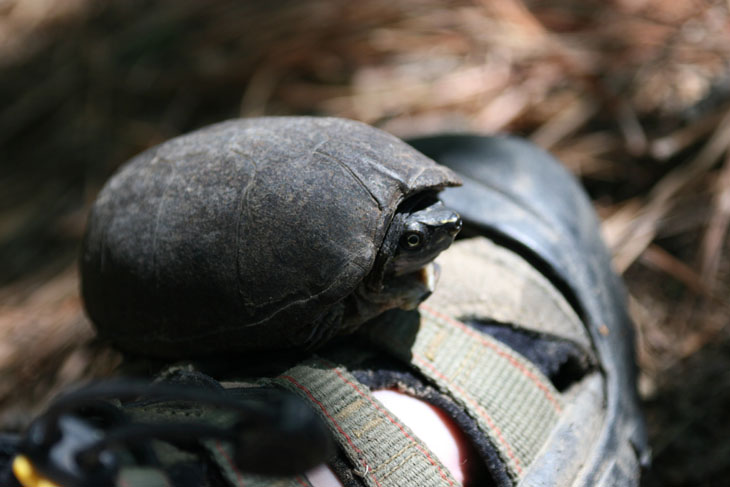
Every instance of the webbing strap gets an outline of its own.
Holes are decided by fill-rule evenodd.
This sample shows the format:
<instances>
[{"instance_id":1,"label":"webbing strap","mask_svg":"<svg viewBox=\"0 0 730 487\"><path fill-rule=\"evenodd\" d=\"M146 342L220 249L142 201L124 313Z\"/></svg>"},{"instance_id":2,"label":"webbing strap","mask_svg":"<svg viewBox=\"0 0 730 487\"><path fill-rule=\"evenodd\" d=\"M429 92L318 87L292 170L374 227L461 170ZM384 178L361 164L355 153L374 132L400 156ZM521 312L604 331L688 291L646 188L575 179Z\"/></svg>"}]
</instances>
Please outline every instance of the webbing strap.
<instances>
[{"instance_id":1,"label":"webbing strap","mask_svg":"<svg viewBox=\"0 0 730 487\"><path fill-rule=\"evenodd\" d=\"M587 350L591 350L591 343L587 332L580 319L561 293L538 271L520 256L482 237L457 241L445 252L440 255L437 261L443 270L435 291L427 302L434 308L444 313L461 319L474 318L485 318L541 333L547 333L574 342Z\"/></svg>"},{"instance_id":2,"label":"webbing strap","mask_svg":"<svg viewBox=\"0 0 730 487\"><path fill-rule=\"evenodd\" d=\"M375 343L389 352L409 362L440 389L462 405L475 420L481 430L499 452L513 478L518 481L548 437L562 409L562 399L549 381L527 360L501 343L422 303L419 313L396 312L386 315L368 330L368 334Z\"/></svg>"},{"instance_id":3,"label":"webbing strap","mask_svg":"<svg viewBox=\"0 0 730 487\"><path fill-rule=\"evenodd\" d=\"M459 485L440 462L406 426L401 423L361 384L343 368L321 359L315 358L291 369L273 381L309 401L318 411L353 464L358 467L357 473L368 487L395 487L408 486L431 487L455 486Z\"/></svg>"}]
</instances>

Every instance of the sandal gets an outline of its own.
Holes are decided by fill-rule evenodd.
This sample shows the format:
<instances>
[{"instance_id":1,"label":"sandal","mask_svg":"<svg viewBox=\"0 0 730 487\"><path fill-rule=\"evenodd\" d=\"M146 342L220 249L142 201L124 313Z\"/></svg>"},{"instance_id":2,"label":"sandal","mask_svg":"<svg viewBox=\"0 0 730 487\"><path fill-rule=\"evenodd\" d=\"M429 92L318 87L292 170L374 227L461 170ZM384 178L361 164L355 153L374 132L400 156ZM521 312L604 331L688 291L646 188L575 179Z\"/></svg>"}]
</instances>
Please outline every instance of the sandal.
<instances>
[{"instance_id":1,"label":"sandal","mask_svg":"<svg viewBox=\"0 0 730 487\"><path fill-rule=\"evenodd\" d=\"M134 445L107 463L93 462L95 478L78 464L77 476L61 485L92 485L102 478L116 485L302 486L322 485L317 474L301 472L326 456L329 471L341 485L352 486L582 486L638 485L641 467L648 462L649 450L636 392L632 326L626 311L624 290L611 267L590 202L571 175L547 154L521 139L451 135L409 140L416 149L460 174L465 185L442 192L444 203L461 214L465 226L456 242L436 260L442 272L435 293L414 311L392 310L371 321L353 336L340 338L311 356L274 360L263 370L220 368L220 363L181 364L163 373L164 381L187 384L195 393L172 389L129 389L114 405L122 420L67 400L52 418L73 417L62 429L67 436L86 434L85 444ZM460 477L401 411L379 391L393 391L431 406L463 446L470 463ZM284 390L306 402L328 430L338 448L329 448L310 418L307 429L297 429L291 413L276 413L266 434L251 435L262 418L251 413L276 402L269 393ZM53 479L51 447L39 452L30 433L22 440L8 437L6 443L24 454L14 456L15 469L29 453L36 469ZM175 424L170 428L133 429L138 424ZM290 476L270 476L294 462L296 467ZM24 485L36 485L27 470L18 474ZM87 395L108 398L112 394L91 390ZM302 431L311 433L311 443L301 442ZM113 436L117 442L98 439ZM309 461L291 462L301 456Z\"/></svg>"}]
</instances>

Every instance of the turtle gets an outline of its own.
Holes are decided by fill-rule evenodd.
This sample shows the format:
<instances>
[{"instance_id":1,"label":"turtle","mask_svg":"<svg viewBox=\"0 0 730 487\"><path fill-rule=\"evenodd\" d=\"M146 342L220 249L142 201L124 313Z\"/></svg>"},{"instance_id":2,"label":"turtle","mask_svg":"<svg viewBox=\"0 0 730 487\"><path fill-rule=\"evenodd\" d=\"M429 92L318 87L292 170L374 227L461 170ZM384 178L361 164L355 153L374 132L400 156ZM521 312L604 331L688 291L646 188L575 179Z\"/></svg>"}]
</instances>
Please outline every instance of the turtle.
<instances>
[{"instance_id":1,"label":"turtle","mask_svg":"<svg viewBox=\"0 0 730 487\"><path fill-rule=\"evenodd\" d=\"M437 198L443 188L460 185L459 177L394 136L360 122L338 118L301 116L236 119L211 125L148 149L121 167L103 187L91 209L83 242L80 262L81 290L85 308L100 337L128 352L167 359L200 356L317 348L336 336L354 331L364 323L390 308L413 309L431 293L435 279L433 259L450 245L461 226L461 218Z\"/></svg>"}]
</instances>

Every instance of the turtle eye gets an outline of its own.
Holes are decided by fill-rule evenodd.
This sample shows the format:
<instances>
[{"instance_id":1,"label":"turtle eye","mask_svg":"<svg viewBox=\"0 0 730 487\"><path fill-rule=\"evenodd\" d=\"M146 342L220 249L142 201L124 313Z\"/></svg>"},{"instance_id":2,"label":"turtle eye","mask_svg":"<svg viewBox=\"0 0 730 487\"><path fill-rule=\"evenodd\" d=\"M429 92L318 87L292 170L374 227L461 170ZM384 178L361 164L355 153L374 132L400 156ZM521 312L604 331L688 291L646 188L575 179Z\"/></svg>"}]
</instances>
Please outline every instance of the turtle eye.
<instances>
[{"instance_id":1,"label":"turtle eye","mask_svg":"<svg viewBox=\"0 0 730 487\"><path fill-rule=\"evenodd\" d=\"M401 246L406 249L411 250L415 250L419 248L423 245L424 239L422 233L417 231L409 231L404 234L401 239Z\"/></svg>"}]
</instances>

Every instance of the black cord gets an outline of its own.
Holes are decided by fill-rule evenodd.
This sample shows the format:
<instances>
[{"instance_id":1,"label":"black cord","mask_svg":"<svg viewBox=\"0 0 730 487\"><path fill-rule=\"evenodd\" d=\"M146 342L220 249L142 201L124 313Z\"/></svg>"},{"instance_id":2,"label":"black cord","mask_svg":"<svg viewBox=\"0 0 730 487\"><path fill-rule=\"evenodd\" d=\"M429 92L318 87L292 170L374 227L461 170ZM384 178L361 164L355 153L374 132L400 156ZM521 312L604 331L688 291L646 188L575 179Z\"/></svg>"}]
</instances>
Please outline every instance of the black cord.
<instances>
[{"instance_id":1,"label":"black cord","mask_svg":"<svg viewBox=\"0 0 730 487\"><path fill-rule=\"evenodd\" d=\"M80 487L114 482L119 466L119 449L149 443L150 438L173 442L190 442L206 439L224 440L233 446L235 464L242 470L253 473L284 475L300 473L324 461L331 450L331 441L324 425L311 408L294 395L271 388L252 388L250 392L238 390L236 399L223 391L165 383L152 384L129 380L114 380L94 384L62 395L53 402L45 414L36 419L29 429L19 448L42 474L55 481L69 487ZM201 422L136 423L122 420L109 412L109 399L117 399L132 407L143 407L150 404L173 402L168 407L183 407L183 403L226 410L234 413L231 426L226 429ZM92 420L96 412L97 421Z\"/></svg>"}]
</instances>

